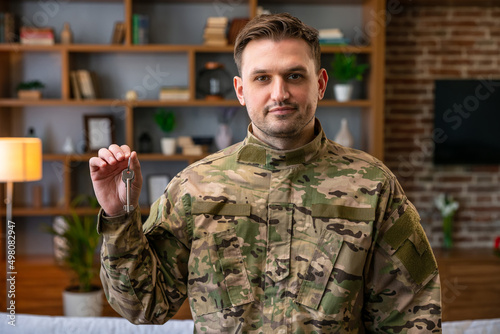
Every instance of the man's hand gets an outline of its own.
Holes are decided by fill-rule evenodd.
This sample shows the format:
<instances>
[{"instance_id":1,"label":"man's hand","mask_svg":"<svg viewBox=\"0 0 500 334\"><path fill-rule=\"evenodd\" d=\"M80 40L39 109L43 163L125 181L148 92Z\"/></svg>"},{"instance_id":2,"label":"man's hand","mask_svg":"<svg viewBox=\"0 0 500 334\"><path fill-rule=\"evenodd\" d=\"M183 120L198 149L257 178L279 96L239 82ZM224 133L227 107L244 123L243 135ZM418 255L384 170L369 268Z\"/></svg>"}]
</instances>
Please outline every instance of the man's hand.
<instances>
[{"instance_id":1,"label":"man's hand","mask_svg":"<svg viewBox=\"0 0 500 334\"><path fill-rule=\"evenodd\" d=\"M130 197L130 204L137 208L139 201L139 197L143 181L142 177L140 164L136 152L131 152L130 148L126 145L119 146L113 143L108 149L104 148L100 149L98 153L98 157L92 157L89 161L90 173L96 197L107 216L116 216L125 213L124 206L126 203L126 189L125 184L122 180L122 171L127 168L129 156L131 157L130 168L135 174L135 179L131 182Z\"/></svg>"}]
</instances>

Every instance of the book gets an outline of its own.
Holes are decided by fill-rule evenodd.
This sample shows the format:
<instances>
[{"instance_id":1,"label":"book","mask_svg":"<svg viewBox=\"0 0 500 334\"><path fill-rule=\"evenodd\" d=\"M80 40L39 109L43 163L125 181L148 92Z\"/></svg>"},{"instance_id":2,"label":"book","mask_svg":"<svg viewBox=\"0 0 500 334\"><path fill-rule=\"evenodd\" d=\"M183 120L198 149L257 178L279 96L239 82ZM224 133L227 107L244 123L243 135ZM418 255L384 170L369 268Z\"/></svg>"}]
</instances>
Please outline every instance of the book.
<instances>
[{"instance_id":1,"label":"book","mask_svg":"<svg viewBox=\"0 0 500 334\"><path fill-rule=\"evenodd\" d=\"M147 15L137 14L133 14L132 21L132 43L138 45L149 44L149 18Z\"/></svg>"},{"instance_id":2,"label":"book","mask_svg":"<svg viewBox=\"0 0 500 334\"><path fill-rule=\"evenodd\" d=\"M5 25L5 13L1 12L3 13L0 13L0 43L5 43L5 31L4 33Z\"/></svg>"},{"instance_id":3,"label":"book","mask_svg":"<svg viewBox=\"0 0 500 334\"><path fill-rule=\"evenodd\" d=\"M23 26L20 30L20 40L21 44L36 45L53 45L55 42L54 37L54 33L52 28L43 28L29 27Z\"/></svg>"},{"instance_id":4,"label":"book","mask_svg":"<svg viewBox=\"0 0 500 334\"><path fill-rule=\"evenodd\" d=\"M236 18L231 21L231 23L229 28L228 37L228 42L229 44L234 45L236 38L238 34L244 26L248 23L249 19L247 18Z\"/></svg>"},{"instance_id":5,"label":"book","mask_svg":"<svg viewBox=\"0 0 500 334\"><path fill-rule=\"evenodd\" d=\"M190 146L186 146L182 147L182 154L185 155L200 155L205 154L208 152L208 148L206 146L202 145L192 145Z\"/></svg>"},{"instance_id":6,"label":"book","mask_svg":"<svg viewBox=\"0 0 500 334\"><path fill-rule=\"evenodd\" d=\"M18 27L19 21L17 15L16 15L12 13L5 13L4 16L4 30L3 37L4 35L3 41L7 43L13 43L18 41Z\"/></svg>"},{"instance_id":7,"label":"book","mask_svg":"<svg viewBox=\"0 0 500 334\"><path fill-rule=\"evenodd\" d=\"M111 43L112 44L121 44L124 42L125 36L125 26L124 22L116 21L118 22L115 22L112 36Z\"/></svg>"},{"instance_id":8,"label":"book","mask_svg":"<svg viewBox=\"0 0 500 334\"><path fill-rule=\"evenodd\" d=\"M330 29L322 29L318 30L319 36L320 39L343 38L344 36L342 32L339 28L332 28Z\"/></svg>"},{"instance_id":9,"label":"book","mask_svg":"<svg viewBox=\"0 0 500 334\"><path fill-rule=\"evenodd\" d=\"M79 82L76 71L70 71L70 77L71 89L72 95L75 100L80 100L82 99L81 90L80 92Z\"/></svg>"},{"instance_id":10,"label":"book","mask_svg":"<svg viewBox=\"0 0 500 334\"><path fill-rule=\"evenodd\" d=\"M190 97L189 89L185 87L161 87L159 93L159 100L188 100Z\"/></svg>"},{"instance_id":11,"label":"book","mask_svg":"<svg viewBox=\"0 0 500 334\"><path fill-rule=\"evenodd\" d=\"M228 22L228 18L226 17L208 17L207 20L207 25L212 26L227 26Z\"/></svg>"},{"instance_id":12,"label":"book","mask_svg":"<svg viewBox=\"0 0 500 334\"><path fill-rule=\"evenodd\" d=\"M87 70L77 70L76 72L79 86L82 98L85 99L95 99L96 97L94 86L92 81L93 81L91 73Z\"/></svg>"},{"instance_id":13,"label":"book","mask_svg":"<svg viewBox=\"0 0 500 334\"><path fill-rule=\"evenodd\" d=\"M320 46L321 45L346 45L350 43L350 39L346 38L331 38L327 39L319 39Z\"/></svg>"}]
</instances>

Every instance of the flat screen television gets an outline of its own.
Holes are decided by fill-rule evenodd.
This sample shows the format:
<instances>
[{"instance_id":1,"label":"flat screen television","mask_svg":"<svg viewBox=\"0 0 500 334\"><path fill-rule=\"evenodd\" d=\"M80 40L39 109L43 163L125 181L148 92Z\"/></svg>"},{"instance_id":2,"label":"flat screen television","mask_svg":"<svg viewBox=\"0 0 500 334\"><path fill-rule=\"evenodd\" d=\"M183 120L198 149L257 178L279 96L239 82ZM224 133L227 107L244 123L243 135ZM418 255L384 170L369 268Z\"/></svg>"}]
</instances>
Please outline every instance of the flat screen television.
<instances>
[{"instance_id":1,"label":"flat screen television","mask_svg":"<svg viewBox=\"0 0 500 334\"><path fill-rule=\"evenodd\" d=\"M435 95L434 140L435 144L434 163L438 165L464 164L469 165L483 165L500 164L500 80L495 79L473 80L435 80Z\"/></svg>"}]
</instances>

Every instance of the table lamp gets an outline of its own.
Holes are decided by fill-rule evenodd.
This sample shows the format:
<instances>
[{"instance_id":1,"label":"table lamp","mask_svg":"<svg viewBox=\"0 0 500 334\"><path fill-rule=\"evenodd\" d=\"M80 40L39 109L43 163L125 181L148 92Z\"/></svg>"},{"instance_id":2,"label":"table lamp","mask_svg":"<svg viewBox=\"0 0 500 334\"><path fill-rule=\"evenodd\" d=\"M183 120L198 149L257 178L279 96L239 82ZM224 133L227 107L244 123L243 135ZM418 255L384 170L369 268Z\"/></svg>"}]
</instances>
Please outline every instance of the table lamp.
<instances>
[{"instance_id":1,"label":"table lamp","mask_svg":"<svg viewBox=\"0 0 500 334\"><path fill-rule=\"evenodd\" d=\"M9 223L12 219L13 183L16 182L23 182L40 180L42 177L42 147L41 140L37 138L22 138L9 137L5 138L0 138L0 157L2 157L0 161L0 182L5 182L7 185L5 202L6 206L5 250L6 260L6 272L10 272L7 258L9 248L8 239ZM7 306L9 306L8 290L8 284L6 284L7 290Z\"/></svg>"},{"instance_id":2,"label":"table lamp","mask_svg":"<svg viewBox=\"0 0 500 334\"><path fill-rule=\"evenodd\" d=\"M7 188L5 201L7 208L6 214L7 222L12 219L13 182L23 182L40 180L42 177L42 147L41 140L37 138L25 138L7 137L5 138L0 138L0 154L1 158L0 167L0 182L6 182Z\"/></svg>"}]
</instances>

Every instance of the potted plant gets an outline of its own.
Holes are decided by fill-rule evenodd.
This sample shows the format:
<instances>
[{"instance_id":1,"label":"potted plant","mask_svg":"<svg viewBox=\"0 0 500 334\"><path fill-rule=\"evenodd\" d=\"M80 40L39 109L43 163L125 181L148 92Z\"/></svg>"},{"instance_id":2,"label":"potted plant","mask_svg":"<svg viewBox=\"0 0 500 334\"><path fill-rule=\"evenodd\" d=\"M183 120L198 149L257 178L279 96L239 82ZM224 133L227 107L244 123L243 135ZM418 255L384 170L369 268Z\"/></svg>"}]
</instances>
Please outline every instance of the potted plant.
<instances>
[{"instance_id":1,"label":"potted plant","mask_svg":"<svg viewBox=\"0 0 500 334\"><path fill-rule=\"evenodd\" d=\"M79 215L74 210L71 215L63 217L53 225L48 228L48 232L55 236L55 252L60 254L61 265L72 273L71 284L63 292L64 315L69 316L100 316L102 312L102 303L103 295L102 288L94 283L97 276L99 267L96 255L97 248L100 244L100 236L97 231L97 222L95 214ZM97 198L85 195L80 195L73 200L70 207L74 208L85 203L92 208L98 208Z\"/></svg>"},{"instance_id":2,"label":"potted plant","mask_svg":"<svg viewBox=\"0 0 500 334\"><path fill-rule=\"evenodd\" d=\"M168 111L164 108L159 108L156 112L154 118L155 121L162 131L167 135L175 129L176 123L175 113L172 111ZM176 147L176 142L175 138L167 137L163 137L161 140L161 145L162 153L166 155L171 155L175 153Z\"/></svg>"},{"instance_id":3,"label":"potted plant","mask_svg":"<svg viewBox=\"0 0 500 334\"><path fill-rule=\"evenodd\" d=\"M41 98L42 94L41 90L46 86L43 83L37 80L33 80L33 81L22 82L17 85L16 89L18 98L23 99L37 100Z\"/></svg>"},{"instance_id":4,"label":"potted plant","mask_svg":"<svg viewBox=\"0 0 500 334\"><path fill-rule=\"evenodd\" d=\"M343 102L350 100L353 88L352 81L355 80L363 80L363 74L369 66L368 64L358 64L356 54L351 54L349 55L336 53L334 59L331 64L332 68L329 75L336 79L337 82L334 86L334 91L335 97L338 101Z\"/></svg>"}]
</instances>

